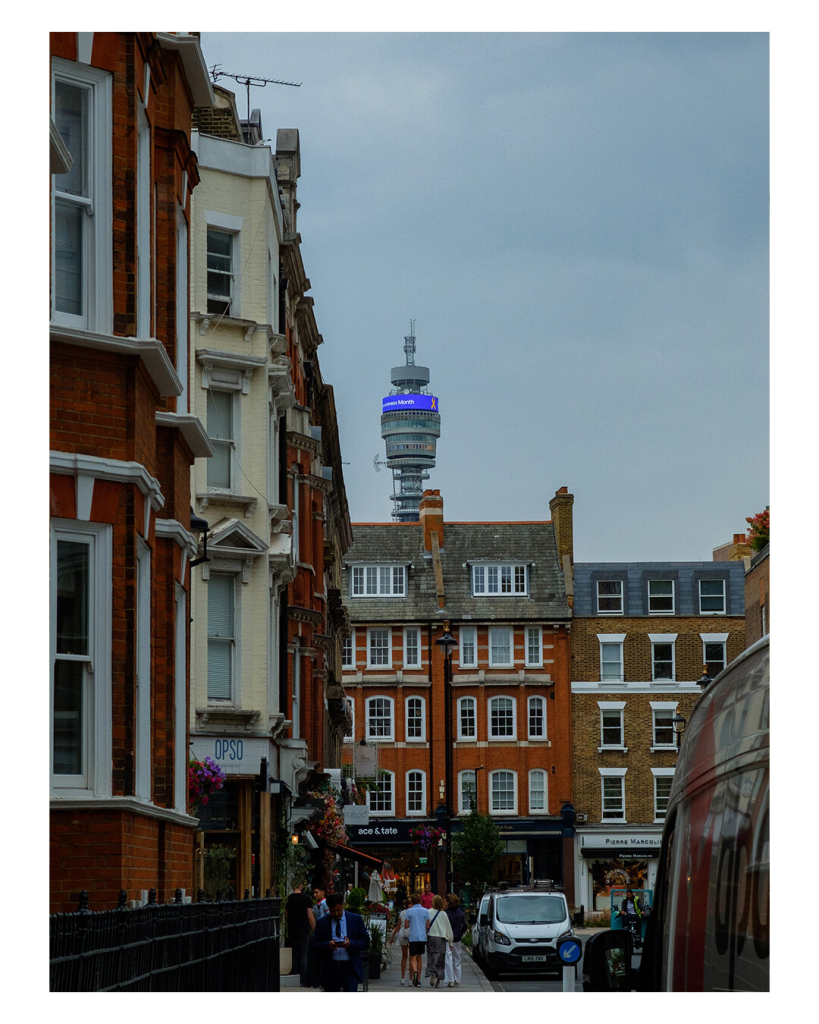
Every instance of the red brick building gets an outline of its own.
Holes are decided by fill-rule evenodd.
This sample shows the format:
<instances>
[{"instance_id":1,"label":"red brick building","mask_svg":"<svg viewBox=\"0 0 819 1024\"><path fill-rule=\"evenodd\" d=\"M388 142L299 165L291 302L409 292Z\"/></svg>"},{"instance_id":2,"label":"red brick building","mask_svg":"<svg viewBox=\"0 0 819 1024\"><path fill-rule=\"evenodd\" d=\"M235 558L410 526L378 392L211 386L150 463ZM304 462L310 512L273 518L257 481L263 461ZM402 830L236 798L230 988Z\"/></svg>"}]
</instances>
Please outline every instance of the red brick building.
<instances>
[{"instance_id":1,"label":"red brick building","mask_svg":"<svg viewBox=\"0 0 819 1024\"><path fill-rule=\"evenodd\" d=\"M88 890L93 909L115 905L120 888L137 900L142 890L156 888L159 901L170 899L177 887L192 890L194 820L186 809L190 557L197 545L190 528L190 465L213 449L188 404L188 229L190 193L199 180L190 141L191 109L213 99L197 36L165 33L68 33L51 33L51 409L50 413L51 617L51 909L75 910L79 891Z\"/></svg>"},{"instance_id":2,"label":"red brick building","mask_svg":"<svg viewBox=\"0 0 819 1024\"><path fill-rule=\"evenodd\" d=\"M369 826L347 826L352 846L377 855L414 890L428 881L441 893L447 885L443 848L423 862L423 850L412 844L409 831L422 821L434 825L448 803L454 832L473 804L496 819L507 846L496 865L498 879L513 882L546 877L565 884L571 901L572 829L562 813L572 800L570 663L568 629L570 619L559 553L571 540L571 506L566 517L559 493L553 501L554 522L446 523L439 491L425 491L418 523L354 524L354 541L345 558L343 592L353 628L344 656L344 686L355 712L350 739L357 746L362 739L377 748L378 791L368 793ZM439 647L446 622L457 645L453 651L451 692L446 694L443 648ZM451 718L451 746L446 743L447 699Z\"/></svg>"}]
</instances>

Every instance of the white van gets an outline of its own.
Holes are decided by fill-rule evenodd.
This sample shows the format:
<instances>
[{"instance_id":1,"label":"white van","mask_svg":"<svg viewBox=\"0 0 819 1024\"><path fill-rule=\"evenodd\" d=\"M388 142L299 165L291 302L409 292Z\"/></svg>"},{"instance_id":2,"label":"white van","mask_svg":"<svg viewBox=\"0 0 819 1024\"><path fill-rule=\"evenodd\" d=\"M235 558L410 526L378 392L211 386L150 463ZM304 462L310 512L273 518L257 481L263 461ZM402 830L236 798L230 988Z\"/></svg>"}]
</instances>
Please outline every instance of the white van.
<instances>
[{"instance_id":1,"label":"white van","mask_svg":"<svg viewBox=\"0 0 819 1024\"><path fill-rule=\"evenodd\" d=\"M560 940L573 937L569 908L563 890L549 882L535 882L528 885L512 887L505 883L486 891L481 901L478 920L477 958L487 978L493 980L501 973L528 973L560 971L563 965L557 954L557 946Z\"/></svg>"}]
</instances>

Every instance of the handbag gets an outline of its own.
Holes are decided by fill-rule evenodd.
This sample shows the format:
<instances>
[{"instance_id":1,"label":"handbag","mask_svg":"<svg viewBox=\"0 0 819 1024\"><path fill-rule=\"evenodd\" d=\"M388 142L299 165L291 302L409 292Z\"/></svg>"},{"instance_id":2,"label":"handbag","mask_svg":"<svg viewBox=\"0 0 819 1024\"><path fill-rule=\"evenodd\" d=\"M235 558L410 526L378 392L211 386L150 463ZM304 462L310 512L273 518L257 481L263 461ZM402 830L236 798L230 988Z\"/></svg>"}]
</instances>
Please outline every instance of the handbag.
<instances>
[{"instance_id":1,"label":"handbag","mask_svg":"<svg viewBox=\"0 0 819 1024\"><path fill-rule=\"evenodd\" d=\"M428 919L426 925L426 929L428 933L437 918L442 911L438 910L432 919Z\"/></svg>"}]
</instances>

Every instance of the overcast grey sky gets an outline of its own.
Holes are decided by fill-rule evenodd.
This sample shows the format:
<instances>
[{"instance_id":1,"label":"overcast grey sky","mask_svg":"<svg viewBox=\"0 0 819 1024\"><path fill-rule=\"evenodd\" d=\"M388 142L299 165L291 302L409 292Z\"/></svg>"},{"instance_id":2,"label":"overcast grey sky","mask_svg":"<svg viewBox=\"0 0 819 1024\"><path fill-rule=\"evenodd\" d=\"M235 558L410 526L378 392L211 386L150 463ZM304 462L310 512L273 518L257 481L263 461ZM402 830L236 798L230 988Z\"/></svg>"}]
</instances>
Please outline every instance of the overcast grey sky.
<instances>
[{"instance_id":1,"label":"overcast grey sky","mask_svg":"<svg viewBox=\"0 0 819 1024\"><path fill-rule=\"evenodd\" d=\"M282 126L299 128L302 154L299 230L323 345L319 351L323 377L335 387L346 487L353 521L389 521L391 474L373 471L373 455L385 458L379 418L391 366L403 363L403 337L416 319L417 362L428 365L443 419L436 466L427 485L441 490L447 520L549 519L548 500L564 484L574 495L576 560L706 559L770 501L768 473L768 36L761 33L296 34L202 33L205 61L229 71L304 83L297 89L273 85L251 91L251 106L261 108L266 138ZM247 107L244 88L222 78L218 84L235 90L241 116Z\"/></svg>"}]
</instances>

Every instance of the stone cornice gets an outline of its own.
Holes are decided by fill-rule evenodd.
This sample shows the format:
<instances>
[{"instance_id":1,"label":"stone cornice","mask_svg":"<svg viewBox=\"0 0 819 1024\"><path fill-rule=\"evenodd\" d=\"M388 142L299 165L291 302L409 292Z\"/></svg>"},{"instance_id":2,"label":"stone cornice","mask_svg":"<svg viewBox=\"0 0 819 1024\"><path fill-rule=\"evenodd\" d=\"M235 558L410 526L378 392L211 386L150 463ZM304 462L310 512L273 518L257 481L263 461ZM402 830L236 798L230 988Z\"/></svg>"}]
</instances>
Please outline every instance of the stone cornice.
<instances>
[{"instance_id":1,"label":"stone cornice","mask_svg":"<svg viewBox=\"0 0 819 1024\"><path fill-rule=\"evenodd\" d=\"M215 453L212 443L206 431L198 417L194 415L158 411L155 416L157 425L178 429L195 458L210 457Z\"/></svg>"},{"instance_id":2,"label":"stone cornice","mask_svg":"<svg viewBox=\"0 0 819 1024\"><path fill-rule=\"evenodd\" d=\"M71 798L67 799L51 798L49 808L53 811L87 811L96 813L108 811L122 811L169 822L194 829L199 825L199 819L178 811L157 806L134 797L123 796L115 797L80 799Z\"/></svg>"},{"instance_id":3,"label":"stone cornice","mask_svg":"<svg viewBox=\"0 0 819 1024\"><path fill-rule=\"evenodd\" d=\"M138 487L142 494L148 497L153 508L158 509L164 507L164 499L159 482L140 463L122 461L75 453L50 451L50 469L52 473L77 477L82 476L122 483L133 483Z\"/></svg>"}]
</instances>

